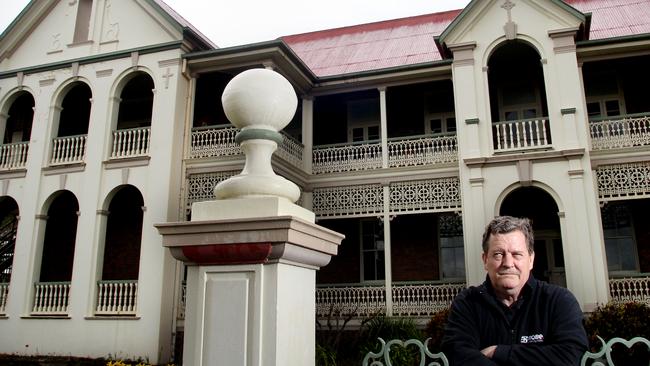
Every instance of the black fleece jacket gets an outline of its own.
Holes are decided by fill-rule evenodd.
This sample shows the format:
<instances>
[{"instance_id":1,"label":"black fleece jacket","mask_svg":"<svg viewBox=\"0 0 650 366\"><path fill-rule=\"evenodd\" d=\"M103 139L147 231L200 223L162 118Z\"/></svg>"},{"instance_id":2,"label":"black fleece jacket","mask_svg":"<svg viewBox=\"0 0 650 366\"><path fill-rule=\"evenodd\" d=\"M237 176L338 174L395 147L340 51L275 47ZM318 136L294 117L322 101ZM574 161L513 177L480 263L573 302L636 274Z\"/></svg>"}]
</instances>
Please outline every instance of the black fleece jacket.
<instances>
[{"instance_id":1,"label":"black fleece jacket","mask_svg":"<svg viewBox=\"0 0 650 366\"><path fill-rule=\"evenodd\" d=\"M575 298L567 289L536 280L531 276L523 289L517 302L509 308L496 299L488 277L482 285L463 290L452 303L451 310L442 343L442 349L449 359L452 365L473 366L478 365L495 366L524 366L528 365L549 366L578 365L582 355L587 349L587 337L582 323L583 315ZM493 345L497 345L493 358L489 359L482 354L480 350Z\"/></svg>"}]
</instances>

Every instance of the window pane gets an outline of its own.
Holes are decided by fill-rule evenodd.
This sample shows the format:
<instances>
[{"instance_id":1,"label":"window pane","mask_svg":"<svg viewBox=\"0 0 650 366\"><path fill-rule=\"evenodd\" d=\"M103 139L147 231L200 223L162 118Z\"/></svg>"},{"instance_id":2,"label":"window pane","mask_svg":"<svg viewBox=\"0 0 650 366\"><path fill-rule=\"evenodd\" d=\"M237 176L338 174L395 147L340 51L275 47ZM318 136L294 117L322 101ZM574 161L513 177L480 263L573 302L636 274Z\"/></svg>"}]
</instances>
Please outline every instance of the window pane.
<instances>
[{"instance_id":1,"label":"window pane","mask_svg":"<svg viewBox=\"0 0 650 366\"><path fill-rule=\"evenodd\" d=\"M431 133L441 133L442 131L442 120L440 119L431 119L430 122L430 127Z\"/></svg>"},{"instance_id":2,"label":"window pane","mask_svg":"<svg viewBox=\"0 0 650 366\"><path fill-rule=\"evenodd\" d=\"M516 111L506 111L505 114L505 120L508 121L518 120L519 118L518 112Z\"/></svg>"},{"instance_id":3,"label":"window pane","mask_svg":"<svg viewBox=\"0 0 650 366\"><path fill-rule=\"evenodd\" d=\"M607 114L607 116L616 116L620 115L620 108L618 100L609 100L605 102L605 107Z\"/></svg>"},{"instance_id":4,"label":"window pane","mask_svg":"<svg viewBox=\"0 0 650 366\"><path fill-rule=\"evenodd\" d=\"M352 131L352 140L353 142L362 141L364 140L364 129L362 128L353 128Z\"/></svg>"},{"instance_id":5,"label":"window pane","mask_svg":"<svg viewBox=\"0 0 650 366\"><path fill-rule=\"evenodd\" d=\"M587 109L589 118L590 117L599 117L601 116L600 103L598 102L590 102L592 103L587 103Z\"/></svg>"},{"instance_id":6,"label":"window pane","mask_svg":"<svg viewBox=\"0 0 650 366\"><path fill-rule=\"evenodd\" d=\"M447 131L445 132L455 132L457 131L456 124L456 118L454 117L450 117L452 118L447 118L446 123L447 121Z\"/></svg>"},{"instance_id":7,"label":"window pane","mask_svg":"<svg viewBox=\"0 0 650 366\"><path fill-rule=\"evenodd\" d=\"M380 131L379 126L369 126L368 129L368 140L376 140L380 138Z\"/></svg>"}]
</instances>

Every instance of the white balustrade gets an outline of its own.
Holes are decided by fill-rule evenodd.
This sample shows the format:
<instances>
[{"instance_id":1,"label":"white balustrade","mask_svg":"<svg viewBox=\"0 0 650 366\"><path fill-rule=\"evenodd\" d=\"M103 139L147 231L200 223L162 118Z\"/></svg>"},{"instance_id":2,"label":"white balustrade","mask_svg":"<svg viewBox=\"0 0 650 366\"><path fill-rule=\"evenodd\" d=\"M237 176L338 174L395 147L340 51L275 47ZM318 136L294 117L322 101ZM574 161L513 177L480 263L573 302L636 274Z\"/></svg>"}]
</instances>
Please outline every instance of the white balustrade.
<instances>
[{"instance_id":1,"label":"white balustrade","mask_svg":"<svg viewBox=\"0 0 650 366\"><path fill-rule=\"evenodd\" d=\"M83 162L85 158L87 135L78 135L72 136L60 137L53 139L51 159L50 162L51 165L57 165L75 163Z\"/></svg>"},{"instance_id":2,"label":"white balustrade","mask_svg":"<svg viewBox=\"0 0 650 366\"><path fill-rule=\"evenodd\" d=\"M6 311L6 306L8 295L9 287L9 283L0 283L0 314L4 314Z\"/></svg>"},{"instance_id":3,"label":"white balustrade","mask_svg":"<svg viewBox=\"0 0 650 366\"><path fill-rule=\"evenodd\" d=\"M144 156L148 155L150 146L150 139L151 127L144 127L142 128L138 128L117 130L113 132L113 145L111 155L111 159Z\"/></svg>"},{"instance_id":4,"label":"white balustrade","mask_svg":"<svg viewBox=\"0 0 650 366\"><path fill-rule=\"evenodd\" d=\"M515 121L498 122L493 124L494 149L498 152L517 150L533 149L542 148L547 148L551 146L549 121L545 116L539 118Z\"/></svg>"},{"instance_id":5,"label":"white balustrade","mask_svg":"<svg viewBox=\"0 0 650 366\"><path fill-rule=\"evenodd\" d=\"M386 306L385 295L385 288L382 284L381 286L351 286L317 287L316 292L316 315L321 318L331 316L343 316L366 317L381 313L385 313Z\"/></svg>"},{"instance_id":6,"label":"white balustrade","mask_svg":"<svg viewBox=\"0 0 650 366\"><path fill-rule=\"evenodd\" d=\"M640 302L650 306L650 275L646 275L645 277L638 277L614 279L609 279L611 301L619 303L632 302Z\"/></svg>"},{"instance_id":7,"label":"white balustrade","mask_svg":"<svg viewBox=\"0 0 650 366\"><path fill-rule=\"evenodd\" d=\"M208 157L229 156L242 154L240 147L235 141L235 137L238 131L237 128L227 125L220 125L222 126L193 128L191 134L191 140L189 157L194 159Z\"/></svg>"},{"instance_id":8,"label":"white balustrade","mask_svg":"<svg viewBox=\"0 0 650 366\"><path fill-rule=\"evenodd\" d=\"M6 144L0 145L0 169L8 169L23 168L26 164L29 142L21 142L17 143Z\"/></svg>"},{"instance_id":9,"label":"white balustrade","mask_svg":"<svg viewBox=\"0 0 650 366\"><path fill-rule=\"evenodd\" d=\"M302 162L302 158L304 147L301 143L289 135L282 131L280 131L284 138L282 143L278 147L276 154L281 158L298 168L302 168L303 164Z\"/></svg>"},{"instance_id":10,"label":"white balustrade","mask_svg":"<svg viewBox=\"0 0 650 366\"><path fill-rule=\"evenodd\" d=\"M381 143L364 143L362 144L340 144L324 146L315 146L313 152L313 157L312 170L314 174L318 174L340 172L355 171L382 168L382 152Z\"/></svg>"},{"instance_id":11,"label":"white balustrade","mask_svg":"<svg viewBox=\"0 0 650 366\"><path fill-rule=\"evenodd\" d=\"M590 123L590 129L593 150L601 150L608 149L650 145L650 115L630 115L615 119L592 121Z\"/></svg>"},{"instance_id":12,"label":"white balustrade","mask_svg":"<svg viewBox=\"0 0 650 366\"><path fill-rule=\"evenodd\" d=\"M448 284L407 284L399 285L397 284L392 287L393 305L393 316L431 316L437 312L448 308L457 294L467 286L463 283L452 283Z\"/></svg>"},{"instance_id":13,"label":"white balustrade","mask_svg":"<svg viewBox=\"0 0 650 366\"><path fill-rule=\"evenodd\" d=\"M386 313L385 288L382 284L375 286L342 286L316 287L316 313L318 317L323 318L330 316L343 316L366 317ZM441 310L447 309L457 294L466 287L466 283L436 284L438 283L404 284L395 283L392 288L393 316L430 316Z\"/></svg>"},{"instance_id":14,"label":"white balustrade","mask_svg":"<svg viewBox=\"0 0 650 366\"><path fill-rule=\"evenodd\" d=\"M98 281L97 304L95 311L95 315L135 315L137 310L138 280L115 280L113 281Z\"/></svg>"},{"instance_id":15,"label":"white balustrade","mask_svg":"<svg viewBox=\"0 0 650 366\"><path fill-rule=\"evenodd\" d=\"M455 135L444 135L446 136L426 137L417 137L405 139L390 139L388 142L388 158L390 167L416 166L421 165L455 162L458 160L457 140Z\"/></svg>"},{"instance_id":16,"label":"white balustrade","mask_svg":"<svg viewBox=\"0 0 650 366\"><path fill-rule=\"evenodd\" d=\"M42 282L40 283L35 283L34 301L31 313L33 315L66 315L69 302L70 286L70 282Z\"/></svg>"}]
</instances>

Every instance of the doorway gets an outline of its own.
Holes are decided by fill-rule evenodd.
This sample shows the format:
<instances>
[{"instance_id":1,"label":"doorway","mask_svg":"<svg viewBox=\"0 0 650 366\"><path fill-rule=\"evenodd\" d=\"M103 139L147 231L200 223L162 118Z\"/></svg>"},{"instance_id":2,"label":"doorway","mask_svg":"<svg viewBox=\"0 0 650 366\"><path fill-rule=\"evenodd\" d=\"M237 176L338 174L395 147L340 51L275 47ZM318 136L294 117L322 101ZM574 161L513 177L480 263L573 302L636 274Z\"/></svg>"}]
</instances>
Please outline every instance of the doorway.
<instances>
[{"instance_id":1,"label":"doorway","mask_svg":"<svg viewBox=\"0 0 650 366\"><path fill-rule=\"evenodd\" d=\"M566 279L564 263L563 246L557 205L553 198L545 191L536 187L521 187L510 193L504 200L500 208L499 214L520 217L526 217L530 220L533 227L535 242L535 260L532 273L535 278L557 285L566 287Z\"/></svg>"}]
</instances>

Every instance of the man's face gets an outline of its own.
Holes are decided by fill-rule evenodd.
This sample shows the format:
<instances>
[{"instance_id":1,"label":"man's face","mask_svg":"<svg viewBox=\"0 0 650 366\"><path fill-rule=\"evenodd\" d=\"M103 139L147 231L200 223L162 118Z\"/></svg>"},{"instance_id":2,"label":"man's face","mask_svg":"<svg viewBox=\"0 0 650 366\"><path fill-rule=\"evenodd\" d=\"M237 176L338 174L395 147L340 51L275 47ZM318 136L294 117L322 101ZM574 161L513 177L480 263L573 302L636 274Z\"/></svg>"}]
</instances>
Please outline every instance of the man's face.
<instances>
[{"instance_id":1,"label":"man's face","mask_svg":"<svg viewBox=\"0 0 650 366\"><path fill-rule=\"evenodd\" d=\"M504 234L492 234L488 241L488 252L482 254L484 265L494 289L500 297L510 297L517 298L522 288L527 281L533 267L534 255L528 253L525 236L521 231L517 230Z\"/></svg>"}]
</instances>

